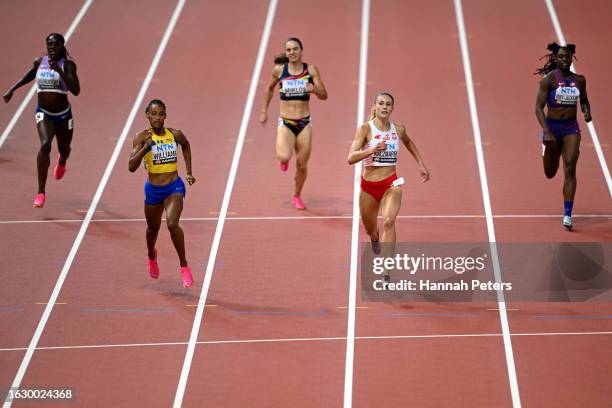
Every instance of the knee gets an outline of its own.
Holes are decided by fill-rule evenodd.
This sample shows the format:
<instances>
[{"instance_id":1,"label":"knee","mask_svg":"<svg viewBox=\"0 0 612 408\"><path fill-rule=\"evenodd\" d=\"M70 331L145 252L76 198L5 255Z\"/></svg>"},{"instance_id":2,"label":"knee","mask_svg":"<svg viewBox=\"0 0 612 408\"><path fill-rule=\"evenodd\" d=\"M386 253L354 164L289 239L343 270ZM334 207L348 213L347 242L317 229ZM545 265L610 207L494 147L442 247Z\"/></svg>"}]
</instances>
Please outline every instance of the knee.
<instances>
[{"instance_id":1,"label":"knee","mask_svg":"<svg viewBox=\"0 0 612 408\"><path fill-rule=\"evenodd\" d=\"M158 225L148 225L147 228L147 233L151 234L155 234L159 232L160 226Z\"/></svg>"},{"instance_id":2,"label":"knee","mask_svg":"<svg viewBox=\"0 0 612 408\"><path fill-rule=\"evenodd\" d=\"M385 230L389 230L393 228L394 228L395 221L395 217L387 216L385 217L383 217L383 225Z\"/></svg>"},{"instance_id":3,"label":"knee","mask_svg":"<svg viewBox=\"0 0 612 408\"><path fill-rule=\"evenodd\" d=\"M41 142L40 151L41 152L48 155L51 152L52 144L51 140L46 139Z\"/></svg>"},{"instance_id":4,"label":"knee","mask_svg":"<svg viewBox=\"0 0 612 408\"><path fill-rule=\"evenodd\" d=\"M289 154L278 152L277 152L276 156L278 161L285 163L289 161L291 157L291 155Z\"/></svg>"},{"instance_id":5,"label":"knee","mask_svg":"<svg viewBox=\"0 0 612 408\"><path fill-rule=\"evenodd\" d=\"M572 160L564 163L565 175L572 178L576 176L576 161Z\"/></svg>"},{"instance_id":6,"label":"knee","mask_svg":"<svg viewBox=\"0 0 612 408\"><path fill-rule=\"evenodd\" d=\"M306 171L307 169L307 165L308 159L306 158L298 158L296 161L296 166L297 170L302 171Z\"/></svg>"},{"instance_id":7,"label":"knee","mask_svg":"<svg viewBox=\"0 0 612 408\"><path fill-rule=\"evenodd\" d=\"M167 222L167 227L169 231L173 231L174 230L179 229L179 220L168 219Z\"/></svg>"},{"instance_id":8,"label":"knee","mask_svg":"<svg viewBox=\"0 0 612 408\"><path fill-rule=\"evenodd\" d=\"M553 179L557 172L557 169L549 170L551 169L546 169L545 172L545 174L548 179Z\"/></svg>"}]
</instances>

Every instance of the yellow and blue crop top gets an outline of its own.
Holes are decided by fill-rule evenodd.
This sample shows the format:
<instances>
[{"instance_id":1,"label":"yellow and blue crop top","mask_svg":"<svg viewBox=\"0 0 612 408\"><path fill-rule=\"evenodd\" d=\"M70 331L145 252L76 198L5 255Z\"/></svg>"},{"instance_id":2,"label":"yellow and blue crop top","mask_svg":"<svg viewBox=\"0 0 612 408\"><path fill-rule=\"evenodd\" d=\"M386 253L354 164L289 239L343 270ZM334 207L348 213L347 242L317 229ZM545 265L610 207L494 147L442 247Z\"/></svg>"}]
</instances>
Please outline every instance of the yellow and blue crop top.
<instances>
[{"instance_id":1,"label":"yellow and blue crop top","mask_svg":"<svg viewBox=\"0 0 612 408\"><path fill-rule=\"evenodd\" d=\"M143 158L143 160L146 170L150 173L168 173L177 171L177 145L175 139L174 134L166 128L164 136L160 136L153 133L152 137L153 143Z\"/></svg>"}]
</instances>

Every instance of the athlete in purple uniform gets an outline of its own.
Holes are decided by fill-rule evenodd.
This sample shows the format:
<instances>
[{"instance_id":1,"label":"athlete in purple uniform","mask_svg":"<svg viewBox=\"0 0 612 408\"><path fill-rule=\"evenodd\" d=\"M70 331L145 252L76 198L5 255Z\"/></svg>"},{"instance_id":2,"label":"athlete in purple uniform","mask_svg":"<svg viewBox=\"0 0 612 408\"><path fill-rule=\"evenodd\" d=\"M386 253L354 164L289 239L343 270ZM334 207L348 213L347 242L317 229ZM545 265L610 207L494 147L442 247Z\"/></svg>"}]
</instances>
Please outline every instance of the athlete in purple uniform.
<instances>
[{"instance_id":1,"label":"athlete in purple uniform","mask_svg":"<svg viewBox=\"0 0 612 408\"><path fill-rule=\"evenodd\" d=\"M539 87L535 110L536 116L543 130L542 138L543 142L543 163L546 177L553 178L556 174L559 167L561 157L563 157L564 171L565 175L563 188L564 204L564 214L562 225L568 230L572 230L572 211L577 182L576 177L576 166L579 155L579 149L581 137L577 119L577 109L578 99L586 122L592 121L589 104L586 88L586 80L584 76L572 72L571 67L575 52L575 44L568 44L563 46L553 43L546 48L551 52L547 56L547 61L543 68L537 70L536 74L544 75ZM547 104L547 111L545 115L544 108Z\"/></svg>"},{"instance_id":2,"label":"athlete in purple uniform","mask_svg":"<svg viewBox=\"0 0 612 408\"><path fill-rule=\"evenodd\" d=\"M76 64L71 59L65 47L65 38L61 34L53 33L46 37L47 55L35 59L32 68L14 85L2 96L7 104L12 97L15 90L36 79L38 100L35 117L41 145L37 158L38 180L38 193L35 198L34 208L43 208L45 201L45 189L48 169L50 165L50 155L53 137L57 135L57 143L59 154L59 158L54 170L54 177L58 180L62 178L66 170L66 162L70 154L70 148L73 132L73 122L70 104L68 100L68 91L75 95L80 94L80 88Z\"/></svg>"}]
</instances>

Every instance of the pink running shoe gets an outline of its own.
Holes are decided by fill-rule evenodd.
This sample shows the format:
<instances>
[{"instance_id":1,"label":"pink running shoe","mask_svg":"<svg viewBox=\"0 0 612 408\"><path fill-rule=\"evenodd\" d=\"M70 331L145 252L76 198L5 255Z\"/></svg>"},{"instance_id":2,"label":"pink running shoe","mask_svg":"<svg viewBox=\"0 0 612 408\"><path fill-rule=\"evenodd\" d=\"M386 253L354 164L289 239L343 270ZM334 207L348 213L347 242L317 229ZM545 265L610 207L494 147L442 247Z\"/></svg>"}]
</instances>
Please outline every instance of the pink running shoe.
<instances>
[{"instance_id":1,"label":"pink running shoe","mask_svg":"<svg viewBox=\"0 0 612 408\"><path fill-rule=\"evenodd\" d=\"M62 165L59 164L59 160L58 158L58 162L55 167L53 173L56 180L60 180L64 175L66 170L66 164Z\"/></svg>"},{"instance_id":2,"label":"pink running shoe","mask_svg":"<svg viewBox=\"0 0 612 408\"><path fill-rule=\"evenodd\" d=\"M280 169L282 172L286 172L288 169L288 162L280 162Z\"/></svg>"},{"instance_id":3,"label":"pink running shoe","mask_svg":"<svg viewBox=\"0 0 612 408\"><path fill-rule=\"evenodd\" d=\"M306 208L303 202L299 196L295 196L294 198L293 196L292 202L294 207L299 210L303 210Z\"/></svg>"},{"instance_id":4,"label":"pink running shoe","mask_svg":"<svg viewBox=\"0 0 612 408\"><path fill-rule=\"evenodd\" d=\"M159 267L157 261L157 253L156 248L154 251L155 255L153 259L148 258L148 255L147 257L149 272L150 276L154 279L158 279L159 275Z\"/></svg>"},{"instance_id":5,"label":"pink running shoe","mask_svg":"<svg viewBox=\"0 0 612 408\"><path fill-rule=\"evenodd\" d=\"M193 283L193 279L190 267L189 266L185 266L180 268L180 271L182 275L182 279L183 285L186 289L191 287Z\"/></svg>"},{"instance_id":6,"label":"pink running shoe","mask_svg":"<svg viewBox=\"0 0 612 408\"><path fill-rule=\"evenodd\" d=\"M45 193L38 193L35 198L35 200L33 206L35 208L42 208L44 207L45 199Z\"/></svg>"}]
</instances>

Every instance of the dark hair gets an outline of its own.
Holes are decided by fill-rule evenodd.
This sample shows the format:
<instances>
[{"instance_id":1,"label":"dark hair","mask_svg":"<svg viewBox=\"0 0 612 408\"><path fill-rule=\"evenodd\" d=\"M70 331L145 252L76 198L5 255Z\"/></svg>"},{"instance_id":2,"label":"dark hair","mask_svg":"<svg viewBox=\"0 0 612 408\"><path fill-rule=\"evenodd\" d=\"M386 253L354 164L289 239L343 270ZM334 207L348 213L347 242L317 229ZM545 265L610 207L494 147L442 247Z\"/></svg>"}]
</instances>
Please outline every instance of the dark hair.
<instances>
[{"instance_id":1,"label":"dark hair","mask_svg":"<svg viewBox=\"0 0 612 408\"><path fill-rule=\"evenodd\" d=\"M285 64L289 62L289 60L285 53L283 52L284 53L275 55L274 59L274 63L277 64ZM290 41L293 41L298 43L301 50L303 50L303 46L301 41L299 38L295 37L289 37L285 42L285 44Z\"/></svg>"},{"instance_id":2,"label":"dark hair","mask_svg":"<svg viewBox=\"0 0 612 408\"><path fill-rule=\"evenodd\" d=\"M539 75L545 75L554 70L557 69L557 64L555 60L555 57L561 49L566 49L571 55L573 61L575 58L576 47L575 44L567 44L563 46L555 42L547 44L547 49L550 53L540 58L539 60L546 59L545 65L541 68L537 69L534 74Z\"/></svg>"},{"instance_id":3,"label":"dark hair","mask_svg":"<svg viewBox=\"0 0 612 408\"><path fill-rule=\"evenodd\" d=\"M387 96L391 99L392 103L393 106L394 104L394 98L390 93L386 92L381 92L377 93L374 99L374 105L371 110L370 120L373 120L376 116L376 107L375 109L376 100L377 100L379 96Z\"/></svg>"},{"instance_id":4,"label":"dark hair","mask_svg":"<svg viewBox=\"0 0 612 408\"><path fill-rule=\"evenodd\" d=\"M150 101L145 110L145 113L149 113L148 112L152 106L153 105L160 105L165 110L166 110L166 106L163 101L162 101L159 99L154 99Z\"/></svg>"},{"instance_id":5,"label":"dark hair","mask_svg":"<svg viewBox=\"0 0 612 408\"><path fill-rule=\"evenodd\" d=\"M59 33L51 33L46 37L45 41L48 42L51 38L56 37L59 41L62 48L63 58L70 59L72 59L66 47L65 46L65 39L63 35Z\"/></svg>"}]
</instances>

